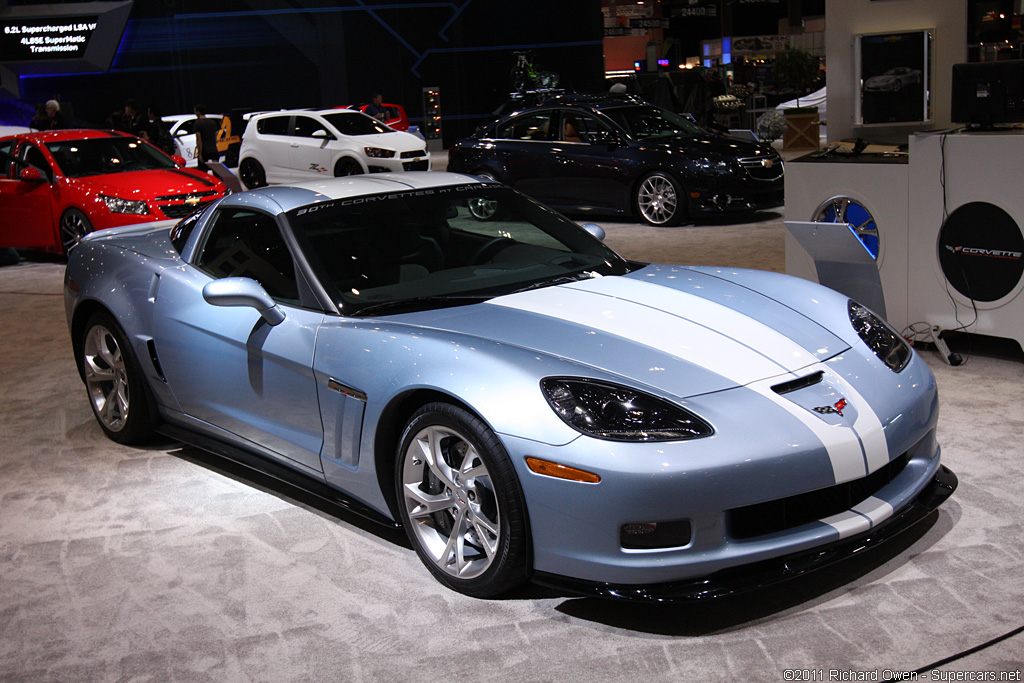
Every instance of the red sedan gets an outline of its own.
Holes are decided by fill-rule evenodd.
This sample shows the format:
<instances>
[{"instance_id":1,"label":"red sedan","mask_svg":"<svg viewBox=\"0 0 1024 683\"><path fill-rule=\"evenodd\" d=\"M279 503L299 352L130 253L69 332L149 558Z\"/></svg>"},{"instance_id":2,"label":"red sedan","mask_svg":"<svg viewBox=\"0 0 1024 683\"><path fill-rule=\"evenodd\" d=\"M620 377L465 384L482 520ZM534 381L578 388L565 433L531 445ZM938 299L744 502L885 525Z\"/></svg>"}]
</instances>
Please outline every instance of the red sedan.
<instances>
[{"instance_id":1,"label":"red sedan","mask_svg":"<svg viewBox=\"0 0 1024 683\"><path fill-rule=\"evenodd\" d=\"M106 228L183 217L227 193L226 186L213 176L185 167L185 159L169 156L142 139L115 131L87 130L61 130L0 137L0 246L42 250L55 253L68 253L86 233Z\"/></svg>"}]
</instances>

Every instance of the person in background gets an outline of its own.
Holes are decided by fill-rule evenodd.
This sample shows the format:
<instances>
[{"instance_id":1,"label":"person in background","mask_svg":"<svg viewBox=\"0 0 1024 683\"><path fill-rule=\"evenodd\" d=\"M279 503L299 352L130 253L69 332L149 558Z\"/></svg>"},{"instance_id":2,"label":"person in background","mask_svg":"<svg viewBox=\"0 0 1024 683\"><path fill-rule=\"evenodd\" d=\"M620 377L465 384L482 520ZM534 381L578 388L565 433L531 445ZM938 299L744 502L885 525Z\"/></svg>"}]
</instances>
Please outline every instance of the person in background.
<instances>
[{"instance_id":1,"label":"person in background","mask_svg":"<svg viewBox=\"0 0 1024 683\"><path fill-rule=\"evenodd\" d=\"M382 94L378 92L371 95L371 102L363 112L381 121L387 120L390 110L382 105Z\"/></svg>"},{"instance_id":2,"label":"person in background","mask_svg":"<svg viewBox=\"0 0 1024 683\"><path fill-rule=\"evenodd\" d=\"M194 128L196 135L196 155L198 160L197 169L206 172L211 172L206 161L219 161L220 153L217 147L217 135L219 128L218 122L206 117L206 106L198 103L193 110L197 118Z\"/></svg>"},{"instance_id":3,"label":"person in background","mask_svg":"<svg viewBox=\"0 0 1024 683\"><path fill-rule=\"evenodd\" d=\"M46 115L48 119L47 124L45 129L50 130L62 129L68 127L68 123L64 114L61 110L59 103L55 98L47 101L45 105Z\"/></svg>"},{"instance_id":4,"label":"person in background","mask_svg":"<svg viewBox=\"0 0 1024 683\"><path fill-rule=\"evenodd\" d=\"M169 155L174 155L176 151L173 139L170 134L168 126L163 122L158 109L155 105L150 104L147 110L147 139L153 144Z\"/></svg>"},{"instance_id":5,"label":"person in background","mask_svg":"<svg viewBox=\"0 0 1024 683\"><path fill-rule=\"evenodd\" d=\"M130 134L145 138L145 129L146 123L145 119L141 114L137 102L133 99L128 99L125 104L124 110L123 129Z\"/></svg>"}]
</instances>

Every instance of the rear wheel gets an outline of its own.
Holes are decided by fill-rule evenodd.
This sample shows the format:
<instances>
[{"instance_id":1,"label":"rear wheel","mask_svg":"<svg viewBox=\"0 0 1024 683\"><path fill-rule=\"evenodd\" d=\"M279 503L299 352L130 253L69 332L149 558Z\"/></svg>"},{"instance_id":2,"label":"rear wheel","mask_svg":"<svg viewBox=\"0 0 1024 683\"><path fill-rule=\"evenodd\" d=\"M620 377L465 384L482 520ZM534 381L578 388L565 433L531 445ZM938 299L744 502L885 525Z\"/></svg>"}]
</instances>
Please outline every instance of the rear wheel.
<instances>
[{"instance_id":1,"label":"rear wheel","mask_svg":"<svg viewBox=\"0 0 1024 683\"><path fill-rule=\"evenodd\" d=\"M267 185L265 170L262 166L256 159L250 157L242 160L239 167L239 176L247 189L253 189L265 186Z\"/></svg>"},{"instance_id":2,"label":"rear wheel","mask_svg":"<svg viewBox=\"0 0 1024 683\"><path fill-rule=\"evenodd\" d=\"M476 597L490 597L508 591L526 580L528 547L525 507L512 464L499 439L480 419L462 408L445 403L431 403L415 413L404 430L397 455L396 479L402 521L411 542L421 560L440 582L459 592Z\"/></svg>"},{"instance_id":3,"label":"rear wheel","mask_svg":"<svg viewBox=\"0 0 1024 683\"><path fill-rule=\"evenodd\" d=\"M677 182L670 176L661 172L653 172L643 178L637 187L635 198L636 209L643 220L652 225L659 227L666 227L676 225L682 221L686 214L685 204L686 200Z\"/></svg>"},{"instance_id":4,"label":"rear wheel","mask_svg":"<svg viewBox=\"0 0 1024 683\"><path fill-rule=\"evenodd\" d=\"M117 442L128 444L144 441L152 435L154 426L147 397L147 389L141 368L124 334L112 317L105 313L95 313L85 326L79 346L86 388L95 417L108 437Z\"/></svg>"},{"instance_id":5,"label":"rear wheel","mask_svg":"<svg viewBox=\"0 0 1024 683\"><path fill-rule=\"evenodd\" d=\"M91 223L86 215L78 209L74 208L69 208L63 214L60 221L60 237L64 253L67 255L76 247L82 238L93 230Z\"/></svg>"}]
</instances>

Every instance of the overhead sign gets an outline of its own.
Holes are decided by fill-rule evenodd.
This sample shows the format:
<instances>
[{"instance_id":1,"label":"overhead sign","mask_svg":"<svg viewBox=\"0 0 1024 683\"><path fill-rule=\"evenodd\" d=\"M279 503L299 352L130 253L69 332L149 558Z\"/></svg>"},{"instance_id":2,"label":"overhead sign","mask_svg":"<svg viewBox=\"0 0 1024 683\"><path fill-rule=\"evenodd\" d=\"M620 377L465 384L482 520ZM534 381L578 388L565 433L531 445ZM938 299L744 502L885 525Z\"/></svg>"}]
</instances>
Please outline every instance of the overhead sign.
<instances>
[{"instance_id":1,"label":"overhead sign","mask_svg":"<svg viewBox=\"0 0 1024 683\"><path fill-rule=\"evenodd\" d=\"M0 61L5 62L35 61L42 59L55 59L84 58L90 40L98 25L98 16L92 15L83 17L48 19L12 19L0 20Z\"/></svg>"},{"instance_id":2,"label":"overhead sign","mask_svg":"<svg viewBox=\"0 0 1024 683\"><path fill-rule=\"evenodd\" d=\"M0 1L0 90L19 98L20 77L30 75L103 72L109 69L120 42L133 5L132 0L104 2L74 2L55 4L21 5L10 8Z\"/></svg>"}]
</instances>

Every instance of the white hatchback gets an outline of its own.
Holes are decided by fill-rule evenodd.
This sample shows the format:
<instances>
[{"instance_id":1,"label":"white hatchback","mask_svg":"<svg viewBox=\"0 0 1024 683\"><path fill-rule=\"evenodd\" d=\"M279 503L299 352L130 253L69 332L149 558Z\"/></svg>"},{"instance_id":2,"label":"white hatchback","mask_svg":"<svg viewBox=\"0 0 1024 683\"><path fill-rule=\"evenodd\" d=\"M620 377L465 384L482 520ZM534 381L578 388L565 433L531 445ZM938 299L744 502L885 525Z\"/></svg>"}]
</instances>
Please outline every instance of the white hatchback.
<instances>
[{"instance_id":1,"label":"white hatchback","mask_svg":"<svg viewBox=\"0 0 1024 683\"><path fill-rule=\"evenodd\" d=\"M379 172L430 170L431 164L425 140L415 135L397 131L361 112L347 109L328 109L319 111L299 110L271 112L252 116L245 130L240 151L239 176L247 188L326 177Z\"/></svg>"}]
</instances>

